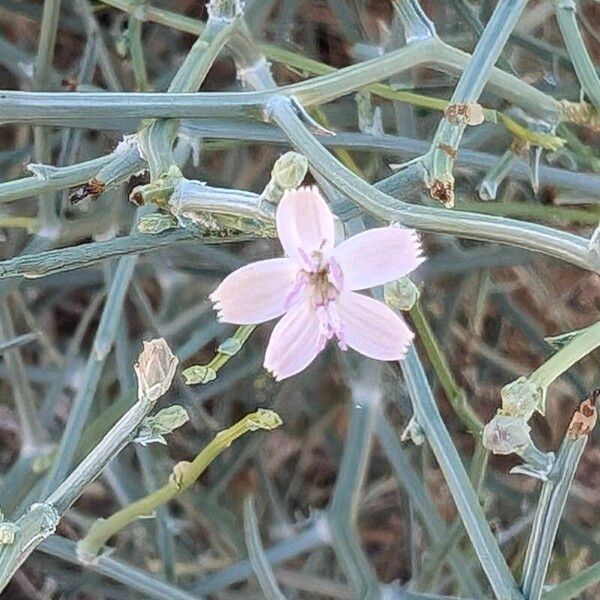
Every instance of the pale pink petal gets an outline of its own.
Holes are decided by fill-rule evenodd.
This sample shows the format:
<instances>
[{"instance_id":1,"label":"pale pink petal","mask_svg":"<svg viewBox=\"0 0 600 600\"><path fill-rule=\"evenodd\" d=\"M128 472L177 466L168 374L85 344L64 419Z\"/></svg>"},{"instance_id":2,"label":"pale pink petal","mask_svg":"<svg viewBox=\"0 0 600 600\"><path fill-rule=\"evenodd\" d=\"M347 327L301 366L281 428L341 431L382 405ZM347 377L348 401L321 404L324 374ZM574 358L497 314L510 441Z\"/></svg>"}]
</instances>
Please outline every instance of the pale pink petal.
<instances>
[{"instance_id":1,"label":"pale pink petal","mask_svg":"<svg viewBox=\"0 0 600 600\"><path fill-rule=\"evenodd\" d=\"M421 245L417 234L414 230L396 227L384 227L369 230L356 235L344 241L332 251L331 258L340 266L343 276L343 290L356 290L365 289L380 285L399 278L413 271L423 261Z\"/></svg>"},{"instance_id":2,"label":"pale pink petal","mask_svg":"<svg viewBox=\"0 0 600 600\"><path fill-rule=\"evenodd\" d=\"M305 267L310 267L305 263L312 258L312 253L321 250L328 250L333 247L334 239L334 223L333 216L327 204L316 187L305 187L286 192L281 200L277 209L276 218L277 232L282 245L287 256L296 260Z\"/></svg>"},{"instance_id":3,"label":"pale pink petal","mask_svg":"<svg viewBox=\"0 0 600 600\"><path fill-rule=\"evenodd\" d=\"M414 336L412 332L401 317L384 304L370 297L353 292L344 292L338 298L338 310L342 325L344 342L353 349L369 357L380 360L399 360L403 358Z\"/></svg>"},{"instance_id":4,"label":"pale pink petal","mask_svg":"<svg viewBox=\"0 0 600 600\"><path fill-rule=\"evenodd\" d=\"M226 277L210 296L218 313L219 320L229 323L240 324L258 324L282 315L289 307L286 302L294 287L298 271L298 265L286 257L255 262L238 269Z\"/></svg>"},{"instance_id":5,"label":"pale pink petal","mask_svg":"<svg viewBox=\"0 0 600 600\"><path fill-rule=\"evenodd\" d=\"M324 345L319 330L319 321L310 301L305 300L288 311L276 325L273 331L267 347L264 363L264 367L272 373L278 381L298 373L308 366L322 349Z\"/></svg>"}]
</instances>

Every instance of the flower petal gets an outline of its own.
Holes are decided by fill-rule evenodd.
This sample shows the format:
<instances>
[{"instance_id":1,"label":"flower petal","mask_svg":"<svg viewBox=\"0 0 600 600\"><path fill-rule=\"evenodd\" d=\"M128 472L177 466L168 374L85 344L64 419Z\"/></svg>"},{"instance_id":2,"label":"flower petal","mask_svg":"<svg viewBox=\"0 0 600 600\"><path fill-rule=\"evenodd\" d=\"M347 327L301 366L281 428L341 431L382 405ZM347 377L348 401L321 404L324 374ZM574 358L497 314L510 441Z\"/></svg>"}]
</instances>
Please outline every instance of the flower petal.
<instances>
[{"instance_id":1,"label":"flower petal","mask_svg":"<svg viewBox=\"0 0 600 600\"><path fill-rule=\"evenodd\" d=\"M286 301L293 289L298 271L298 265L293 261L286 258L278 258L255 262L238 269L226 277L210 296L218 313L219 320L229 323L240 324L258 324L282 315L288 308Z\"/></svg>"},{"instance_id":2,"label":"flower petal","mask_svg":"<svg viewBox=\"0 0 600 600\"><path fill-rule=\"evenodd\" d=\"M416 231L398 227L384 227L369 230L356 235L344 241L332 251L331 256L339 266L343 274L343 289L351 291L365 289L380 285L399 278L411 272L423 261L421 245Z\"/></svg>"},{"instance_id":3,"label":"flower petal","mask_svg":"<svg viewBox=\"0 0 600 600\"><path fill-rule=\"evenodd\" d=\"M401 317L384 304L370 297L352 292L344 292L338 298L338 312L342 322L344 342L353 349L369 357L380 360L398 360L403 359L414 336L412 332Z\"/></svg>"},{"instance_id":4,"label":"flower petal","mask_svg":"<svg viewBox=\"0 0 600 600\"><path fill-rule=\"evenodd\" d=\"M319 323L316 313L309 299L291 308L277 324L272 333L266 352L264 363L264 367L272 373L278 381L291 376L301 371L309 365L323 348L323 344L319 331Z\"/></svg>"},{"instance_id":5,"label":"flower petal","mask_svg":"<svg viewBox=\"0 0 600 600\"><path fill-rule=\"evenodd\" d=\"M327 204L316 187L305 187L286 192L278 205L276 216L277 232L286 255L306 266L306 257L310 258L313 252L320 250L329 250L333 247L334 239L334 223L333 216Z\"/></svg>"}]
</instances>

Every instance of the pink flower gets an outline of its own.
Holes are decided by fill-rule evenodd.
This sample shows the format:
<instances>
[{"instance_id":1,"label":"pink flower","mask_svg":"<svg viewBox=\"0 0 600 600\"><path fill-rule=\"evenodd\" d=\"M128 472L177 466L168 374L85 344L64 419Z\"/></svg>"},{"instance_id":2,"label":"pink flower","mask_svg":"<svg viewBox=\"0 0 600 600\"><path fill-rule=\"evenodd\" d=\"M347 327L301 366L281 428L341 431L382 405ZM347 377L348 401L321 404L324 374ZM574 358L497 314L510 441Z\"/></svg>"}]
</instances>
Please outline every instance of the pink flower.
<instances>
[{"instance_id":1,"label":"pink flower","mask_svg":"<svg viewBox=\"0 0 600 600\"><path fill-rule=\"evenodd\" d=\"M221 321L236 324L257 324L282 316L272 333L266 352L264 366L279 380L292 376L307 367L332 338L336 338L341 350L351 348L369 357L381 360L398 360L404 357L413 335L403 319L384 304L370 297L355 292L384 284L410 273L423 261L420 242L415 231L396 227L385 227L368 230L346 240L334 248L334 221L332 213L316 187L305 188L286 193L278 206L276 217L277 232L287 257L260 261L244 266L226 277L210 297Z\"/></svg>"}]
</instances>

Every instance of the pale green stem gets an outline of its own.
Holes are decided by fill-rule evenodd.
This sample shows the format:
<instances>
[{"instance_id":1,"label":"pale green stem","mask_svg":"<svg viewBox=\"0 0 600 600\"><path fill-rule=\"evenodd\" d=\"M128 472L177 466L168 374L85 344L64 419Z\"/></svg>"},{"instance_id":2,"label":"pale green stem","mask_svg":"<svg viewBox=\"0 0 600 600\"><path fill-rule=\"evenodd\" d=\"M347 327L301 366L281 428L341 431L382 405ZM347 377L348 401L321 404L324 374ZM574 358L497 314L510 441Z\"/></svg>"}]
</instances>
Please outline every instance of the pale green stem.
<instances>
[{"instance_id":1,"label":"pale green stem","mask_svg":"<svg viewBox=\"0 0 600 600\"><path fill-rule=\"evenodd\" d=\"M104 544L116 533L138 518L151 516L156 508L167 503L193 485L196 481L214 460L237 439L248 432L260 429L272 430L281 424L281 420L275 411L260 409L254 413L247 415L231 427L218 433L215 437L196 457L191 463L186 462L178 463L175 467L168 483L154 492L130 504L106 519L101 519L95 522L86 535L78 544L78 549L82 556L91 558L96 556Z\"/></svg>"},{"instance_id":2,"label":"pale green stem","mask_svg":"<svg viewBox=\"0 0 600 600\"><path fill-rule=\"evenodd\" d=\"M570 600L574 598L581 598L581 595L587 588L600 582L600 561L580 571L575 575L569 579L563 581L548 591L542 594L542 600Z\"/></svg>"},{"instance_id":3,"label":"pale green stem","mask_svg":"<svg viewBox=\"0 0 600 600\"><path fill-rule=\"evenodd\" d=\"M225 45L236 23L235 19L228 19L210 16L205 27L187 55L185 60L174 77L168 89L168 94L177 94L187 92L196 92L199 87L204 80L210 68ZM172 148L179 124L172 120L157 119L152 121L148 128L142 131L141 140L144 147L152 180L167 171L175 162L172 153Z\"/></svg>"},{"instance_id":4,"label":"pale green stem","mask_svg":"<svg viewBox=\"0 0 600 600\"><path fill-rule=\"evenodd\" d=\"M441 349L429 322L418 300L410 311L410 315L419 337L424 346L445 393L454 410L464 425L474 436L478 443L484 426L483 422L468 402L465 391L459 387L455 380L442 349Z\"/></svg>"},{"instance_id":5,"label":"pale green stem","mask_svg":"<svg viewBox=\"0 0 600 600\"><path fill-rule=\"evenodd\" d=\"M142 21L136 16L135 11L129 15L127 26L127 39L135 80L135 87L136 91L146 91L148 88L148 77L142 42ZM142 11L145 4L145 0L138 0L137 5Z\"/></svg>"},{"instance_id":6,"label":"pale green stem","mask_svg":"<svg viewBox=\"0 0 600 600\"><path fill-rule=\"evenodd\" d=\"M405 360L400 365L404 374L416 417L426 436L447 482L470 539L484 570L497 597L509 600L524 600L522 596L486 520L475 491L463 466L457 451L449 435L436 404L422 366L415 349L411 346Z\"/></svg>"},{"instance_id":7,"label":"pale green stem","mask_svg":"<svg viewBox=\"0 0 600 600\"><path fill-rule=\"evenodd\" d=\"M540 600L543 586L550 561L552 549L560 521L573 480L581 457L588 441L588 435L573 437L568 432L559 451L551 473L542 488L532 527L524 563L522 588L525 596L528 600Z\"/></svg>"},{"instance_id":8,"label":"pale green stem","mask_svg":"<svg viewBox=\"0 0 600 600\"><path fill-rule=\"evenodd\" d=\"M539 92L519 79L494 68L492 72L490 84L501 96L503 91L510 94L515 93L517 98L528 103L524 108L534 114L541 109L547 115L558 116L558 103L548 95ZM333 73L335 68L300 54L285 50L269 44L261 44L256 47L270 60L282 63L300 71L315 75L323 75ZM428 67L437 66L454 73L461 69L468 63L469 55L445 44L440 39L422 34L421 40L431 40L433 53L426 58ZM146 13L147 19L179 30L198 35L202 32L204 25L198 21L185 16L155 7L147 6ZM375 84L368 87L369 91L379 96L393 100L406 101L438 110L444 110L448 102L415 94L411 92L395 91L392 87L381 84ZM132 0L103 0L104 3L127 12L134 12L136 3ZM524 135L535 135L534 131Z\"/></svg>"},{"instance_id":9,"label":"pale green stem","mask_svg":"<svg viewBox=\"0 0 600 600\"><path fill-rule=\"evenodd\" d=\"M135 431L153 407L155 403L142 398L118 421L93 449L48 497L45 502L33 505L30 510L15 522L19 528L13 545L4 546L0 555L0 592L4 589L14 574L41 542L49 536L53 534L62 514L74 503L88 485L97 478L107 464L127 443L133 431Z\"/></svg>"},{"instance_id":10,"label":"pale green stem","mask_svg":"<svg viewBox=\"0 0 600 600\"><path fill-rule=\"evenodd\" d=\"M489 22L479 40L474 52L461 77L452 97L452 104L463 104L477 101L485 86L494 65L506 43L528 0L500 0ZM430 153L425 157L425 167L428 172L428 183L432 184L452 177L454 158L467 125L465 119L456 124L445 117L441 121L432 142ZM451 188L451 196L444 202L450 205L454 202L453 182Z\"/></svg>"},{"instance_id":11,"label":"pale green stem","mask_svg":"<svg viewBox=\"0 0 600 600\"><path fill-rule=\"evenodd\" d=\"M539 387L545 389L556 379L576 363L595 349L600 346L600 320L598 322L584 329L569 343L554 354L528 377L529 381Z\"/></svg>"},{"instance_id":12,"label":"pale green stem","mask_svg":"<svg viewBox=\"0 0 600 600\"><path fill-rule=\"evenodd\" d=\"M41 27L36 59L33 86L34 93L47 89L50 83L52 71L52 63L57 33L61 0L45 0L43 10ZM50 160L52 151L47 129L42 127L34 127L34 155L38 162L46 163ZM54 225L56 216L52 196L40 196L38 204L39 218L42 228L50 230Z\"/></svg>"},{"instance_id":13,"label":"pale green stem","mask_svg":"<svg viewBox=\"0 0 600 600\"><path fill-rule=\"evenodd\" d=\"M16 347L4 352L4 359L6 363L10 382L21 427L22 442L21 455L25 457L38 454L46 443L47 435L40 421L34 391L27 376L26 367L20 348ZM12 316L7 298L5 296L0 302L0 342L7 343L14 339L16 335Z\"/></svg>"},{"instance_id":14,"label":"pale green stem","mask_svg":"<svg viewBox=\"0 0 600 600\"><path fill-rule=\"evenodd\" d=\"M260 537L260 531L253 496L248 496L244 498L243 510L244 522L244 530L249 559L256 575L261 589L265 595L270 600L286 600L277 583L277 580L269 561L264 551Z\"/></svg>"},{"instance_id":15,"label":"pale green stem","mask_svg":"<svg viewBox=\"0 0 600 600\"><path fill-rule=\"evenodd\" d=\"M564 39L570 57L572 61L577 75L583 89L598 111L600 111L600 80L586 47L577 23L577 6L574 0L555 0L556 12L556 17Z\"/></svg>"}]
</instances>

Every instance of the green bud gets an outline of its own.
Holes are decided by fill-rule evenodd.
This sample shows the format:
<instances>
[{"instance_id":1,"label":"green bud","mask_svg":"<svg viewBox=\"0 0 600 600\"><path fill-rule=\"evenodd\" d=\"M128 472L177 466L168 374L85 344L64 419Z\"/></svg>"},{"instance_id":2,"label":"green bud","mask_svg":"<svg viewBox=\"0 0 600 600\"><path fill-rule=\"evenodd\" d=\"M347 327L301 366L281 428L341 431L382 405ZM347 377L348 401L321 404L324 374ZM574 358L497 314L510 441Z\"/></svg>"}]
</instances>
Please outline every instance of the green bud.
<instances>
[{"instance_id":1,"label":"green bud","mask_svg":"<svg viewBox=\"0 0 600 600\"><path fill-rule=\"evenodd\" d=\"M407 277L402 277L397 280L384 285L384 294L385 302L392 308L396 310L405 311L410 310L419 298L420 293L416 285Z\"/></svg>"},{"instance_id":2,"label":"green bud","mask_svg":"<svg viewBox=\"0 0 600 600\"><path fill-rule=\"evenodd\" d=\"M171 474L169 478L169 482L174 484L178 489L182 488L185 482L186 473L188 472L191 464L191 462L187 461L180 461L174 466Z\"/></svg>"},{"instance_id":3,"label":"green bud","mask_svg":"<svg viewBox=\"0 0 600 600\"><path fill-rule=\"evenodd\" d=\"M259 408L255 413L252 413L246 417L250 431L255 431L260 429L271 430L279 427L282 423L282 419L276 412L272 410Z\"/></svg>"},{"instance_id":4,"label":"green bud","mask_svg":"<svg viewBox=\"0 0 600 600\"><path fill-rule=\"evenodd\" d=\"M308 161L305 156L296 152L291 151L279 157L275 163L271 172L271 178L264 191L262 197L271 202L276 203L280 200L286 190L295 189L301 184L305 177L308 169Z\"/></svg>"},{"instance_id":5,"label":"green bud","mask_svg":"<svg viewBox=\"0 0 600 600\"><path fill-rule=\"evenodd\" d=\"M285 190L297 188L301 184L305 177L308 169L308 161L305 156L296 152L290 151L279 157L274 164L271 175L277 186Z\"/></svg>"},{"instance_id":6,"label":"green bud","mask_svg":"<svg viewBox=\"0 0 600 600\"><path fill-rule=\"evenodd\" d=\"M36 457L32 465L32 471L35 473L43 473L47 471L53 461L53 456L51 453L47 453L40 456Z\"/></svg>"},{"instance_id":7,"label":"green bud","mask_svg":"<svg viewBox=\"0 0 600 600\"><path fill-rule=\"evenodd\" d=\"M186 379L186 384L190 385L199 384L205 384L216 379L217 373L213 368L205 365L195 365L190 367L189 367L183 371L183 375Z\"/></svg>"},{"instance_id":8,"label":"green bud","mask_svg":"<svg viewBox=\"0 0 600 600\"><path fill-rule=\"evenodd\" d=\"M19 529L19 526L14 523L6 521L0 522L0 546L12 544L14 542L16 533Z\"/></svg>"}]
</instances>

